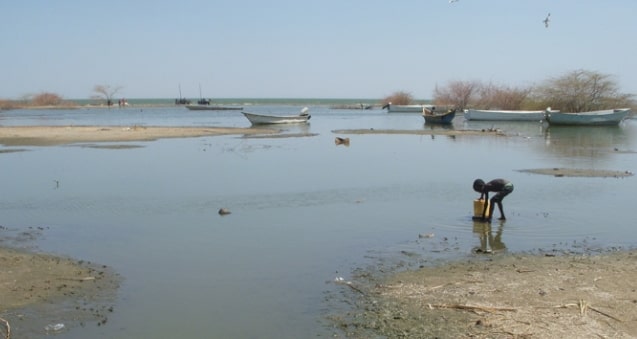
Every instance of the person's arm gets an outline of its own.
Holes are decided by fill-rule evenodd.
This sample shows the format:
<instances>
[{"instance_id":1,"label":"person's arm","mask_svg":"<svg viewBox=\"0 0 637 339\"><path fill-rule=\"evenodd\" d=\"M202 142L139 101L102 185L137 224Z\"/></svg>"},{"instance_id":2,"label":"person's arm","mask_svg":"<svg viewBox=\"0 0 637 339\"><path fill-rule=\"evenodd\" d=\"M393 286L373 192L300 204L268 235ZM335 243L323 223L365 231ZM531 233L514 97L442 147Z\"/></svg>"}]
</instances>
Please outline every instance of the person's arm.
<instances>
[{"instance_id":1,"label":"person's arm","mask_svg":"<svg viewBox=\"0 0 637 339\"><path fill-rule=\"evenodd\" d=\"M482 219L485 219L486 217L486 212L489 206L488 207L489 202L488 189L487 191L485 187L485 190L481 193L484 195L485 199L483 211L482 215Z\"/></svg>"}]
</instances>

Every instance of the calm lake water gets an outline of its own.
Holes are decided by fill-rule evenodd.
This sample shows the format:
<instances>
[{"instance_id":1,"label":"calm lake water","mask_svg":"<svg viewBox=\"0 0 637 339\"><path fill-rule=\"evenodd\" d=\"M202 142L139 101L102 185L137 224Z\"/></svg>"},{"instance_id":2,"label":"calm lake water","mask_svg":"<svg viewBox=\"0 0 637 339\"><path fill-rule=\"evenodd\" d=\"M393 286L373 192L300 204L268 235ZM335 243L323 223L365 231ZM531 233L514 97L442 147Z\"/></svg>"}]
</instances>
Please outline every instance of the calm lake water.
<instances>
[{"instance_id":1,"label":"calm lake water","mask_svg":"<svg viewBox=\"0 0 637 339\"><path fill-rule=\"evenodd\" d=\"M492 249L511 252L574 251L635 247L634 195L637 190L636 178L567 178L523 173L518 170L557 167L637 171L637 123L632 119L615 128L547 128L538 123L470 123L457 116L453 128L500 128L513 137L497 137L335 134L333 130L362 128L423 130L429 128L419 114L389 114L379 110L338 110L323 106L309 106L312 117L308 126L285 126L285 133L310 132L318 136L287 138L246 138L238 135L107 144L142 146L122 149L96 148L86 144L49 147L0 147L0 152L18 148L22 152L0 153L0 224L10 229L45 227L37 245L40 250L112 266L124 278L112 313L106 326L89 325L59 334L59 338L289 338L330 337L337 333L324 318L341 307L328 297L345 289L330 282L338 275L350 280L354 270L385 260L413 260L422 263L475 256L475 249L484 246L482 234L493 235ZM0 112L0 125L250 126L239 111L188 111L182 107L133 107L124 109L22 110ZM472 221L472 201L478 196L470 187L475 178L492 179L500 177L511 179L516 190L504 200L507 222L493 222L492 230ZM298 113L302 106L251 105L245 111L280 113ZM334 145L334 137L350 137L350 147ZM222 217L217 212L222 206L233 213ZM45 320L50 323L65 322L65 318ZM418 237L433 232L433 238Z\"/></svg>"}]
</instances>

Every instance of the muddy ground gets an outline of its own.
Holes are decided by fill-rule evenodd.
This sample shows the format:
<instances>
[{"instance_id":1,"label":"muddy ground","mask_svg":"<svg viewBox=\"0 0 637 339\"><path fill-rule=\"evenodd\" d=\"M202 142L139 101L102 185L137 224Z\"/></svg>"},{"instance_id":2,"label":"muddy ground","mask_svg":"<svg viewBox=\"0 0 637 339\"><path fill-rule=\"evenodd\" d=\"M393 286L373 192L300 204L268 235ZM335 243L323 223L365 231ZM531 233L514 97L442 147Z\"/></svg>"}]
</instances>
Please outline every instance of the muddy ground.
<instances>
[{"instance_id":1,"label":"muddy ground","mask_svg":"<svg viewBox=\"0 0 637 339\"><path fill-rule=\"evenodd\" d=\"M64 332L78 326L102 326L106 324L110 315L115 309L114 301L121 278L113 269L105 265L40 253L32 247L33 241L41 236L45 228L10 229L0 225L0 338L39 338Z\"/></svg>"},{"instance_id":2,"label":"muddy ground","mask_svg":"<svg viewBox=\"0 0 637 339\"><path fill-rule=\"evenodd\" d=\"M637 338L637 251L608 252L601 254L548 254L524 255L483 253L467 260L389 274L382 280L367 272L360 272L349 282L338 282L348 293L353 310L339 315L332 315L331 320L337 330L335 337L363 338Z\"/></svg>"}]
</instances>

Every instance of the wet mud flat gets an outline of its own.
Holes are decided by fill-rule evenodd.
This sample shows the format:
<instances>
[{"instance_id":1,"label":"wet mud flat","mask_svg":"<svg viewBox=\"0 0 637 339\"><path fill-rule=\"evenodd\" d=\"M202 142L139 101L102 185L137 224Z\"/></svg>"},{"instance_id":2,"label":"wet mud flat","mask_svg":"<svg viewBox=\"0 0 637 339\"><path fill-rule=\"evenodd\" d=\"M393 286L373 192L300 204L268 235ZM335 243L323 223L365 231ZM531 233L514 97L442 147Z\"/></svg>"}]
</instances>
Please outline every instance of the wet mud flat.
<instances>
[{"instance_id":1,"label":"wet mud flat","mask_svg":"<svg viewBox=\"0 0 637 339\"><path fill-rule=\"evenodd\" d=\"M355 338L381 337L394 338L600 338L633 338L637 332L637 287L633 284L637 276L637 250L609 251L602 253L580 254L482 254L469 259L383 275L384 279L370 271L362 271L350 281L339 282L354 309L339 315L330 316L333 326L346 337Z\"/></svg>"},{"instance_id":2,"label":"wet mud flat","mask_svg":"<svg viewBox=\"0 0 637 339\"><path fill-rule=\"evenodd\" d=\"M78 326L103 326L107 324L109 316L115 311L115 299L117 290L122 278L109 266L53 255L41 253L31 247L33 240L41 236L44 228L11 229L0 225L0 309L0 338L40 338L69 331Z\"/></svg>"}]
</instances>

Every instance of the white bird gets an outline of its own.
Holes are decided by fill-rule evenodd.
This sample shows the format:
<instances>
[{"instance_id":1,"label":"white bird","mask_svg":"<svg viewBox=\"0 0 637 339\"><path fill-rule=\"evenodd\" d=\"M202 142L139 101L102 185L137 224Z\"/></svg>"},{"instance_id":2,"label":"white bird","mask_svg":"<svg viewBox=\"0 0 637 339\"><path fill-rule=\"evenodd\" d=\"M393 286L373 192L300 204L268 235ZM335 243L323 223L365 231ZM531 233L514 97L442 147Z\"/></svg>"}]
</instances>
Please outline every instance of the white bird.
<instances>
[{"instance_id":1,"label":"white bird","mask_svg":"<svg viewBox=\"0 0 637 339\"><path fill-rule=\"evenodd\" d=\"M550 27L549 26L550 18L550 13L548 13L547 17L543 20L543 24L544 23L546 28Z\"/></svg>"},{"instance_id":2,"label":"white bird","mask_svg":"<svg viewBox=\"0 0 637 339\"><path fill-rule=\"evenodd\" d=\"M460 0L449 0L450 5L452 3L454 3Z\"/></svg>"}]
</instances>

